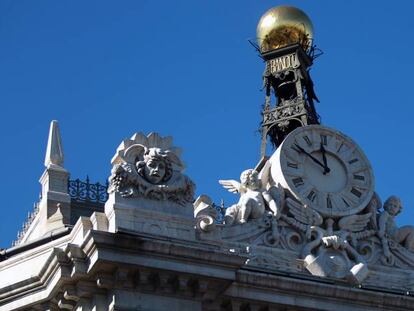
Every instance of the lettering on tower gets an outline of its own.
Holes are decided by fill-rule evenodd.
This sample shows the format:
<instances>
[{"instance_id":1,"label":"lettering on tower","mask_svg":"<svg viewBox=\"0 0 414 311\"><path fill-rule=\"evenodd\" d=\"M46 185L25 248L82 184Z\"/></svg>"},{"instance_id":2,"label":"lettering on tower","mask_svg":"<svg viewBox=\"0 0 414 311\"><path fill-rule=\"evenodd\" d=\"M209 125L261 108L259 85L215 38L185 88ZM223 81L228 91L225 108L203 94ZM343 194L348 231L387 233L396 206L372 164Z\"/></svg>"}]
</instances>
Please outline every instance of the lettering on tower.
<instances>
[{"instance_id":1,"label":"lettering on tower","mask_svg":"<svg viewBox=\"0 0 414 311\"><path fill-rule=\"evenodd\" d=\"M269 60L267 64L268 64L268 71L272 74L280 72L289 69L294 68L298 68L300 65L298 58L296 53L290 53L292 54L284 55L283 56L273 59Z\"/></svg>"}]
</instances>

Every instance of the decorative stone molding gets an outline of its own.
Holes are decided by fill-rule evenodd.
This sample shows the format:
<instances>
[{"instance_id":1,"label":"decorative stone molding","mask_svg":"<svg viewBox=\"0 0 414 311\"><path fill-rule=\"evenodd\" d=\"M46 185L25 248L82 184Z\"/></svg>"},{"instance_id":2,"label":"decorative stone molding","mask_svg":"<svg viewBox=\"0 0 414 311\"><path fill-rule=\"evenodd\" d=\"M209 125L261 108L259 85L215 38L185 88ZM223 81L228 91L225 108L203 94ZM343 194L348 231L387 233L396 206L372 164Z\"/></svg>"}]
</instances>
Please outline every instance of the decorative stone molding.
<instances>
[{"instance_id":1,"label":"decorative stone molding","mask_svg":"<svg viewBox=\"0 0 414 311\"><path fill-rule=\"evenodd\" d=\"M207 195L202 195L197 198L194 203L194 216L196 220L196 229L207 232L214 229L214 226L216 222L217 215L217 211L211 199Z\"/></svg>"},{"instance_id":2,"label":"decorative stone molding","mask_svg":"<svg viewBox=\"0 0 414 311\"><path fill-rule=\"evenodd\" d=\"M126 198L135 197L142 197L157 201L170 201L182 205L192 203L194 192L194 184L188 177L182 174L184 166L179 157L181 151L172 145L172 137L163 138L156 133L152 133L147 136L137 132L131 139L124 140L118 148L116 154L112 160L113 167L110 178L109 193L116 192L120 193L122 197Z\"/></svg>"},{"instance_id":3,"label":"decorative stone molding","mask_svg":"<svg viewBox=\"0 0 414 311\"><path fill-rule=\"evenodd\" d=\"M233 180L220 180L221 184L231 192L240 194L239 202L227 208L225 222L221 224L217 222L217 217L212 208L213 204L207 196L200 196L194 204L196 212L198 239L208 241L219 241L223 247L248 256L247 265L314 275L320 277L342 279L354 284L378 285L378 272L388 267L401 268L414 268L414 254L411 250L414 246L414 226L397 227L394 219L402 207L400 200L394 196L388 199L383 206L376 192L366 207L359 211L353 211L345 216L329 216L321 213L296 199L287 190L273 184L269 172L261 171L259 175L251 169L242 173L241 182ZM389 270L396 279L402 279L398 270ZM406 283L400 287L414 291L414 285ZM270 166L265 163L261 168L270 171ZM387 286L385 278L380 284ZM250 177L253 177L250 185Z\"/></svg>"},{"instance_id":4,"label":"decorative stone molding","mask_svg":"<svg viewBox=\"0 0 414 311\"><path fill-rule=\"evenodd\" d=\"M162 137L156 133L152 133L146 136L138 132L129 139L124 140L119 146L115 155L112 160L113 167L109 181L109 197L105 205L105 211L108 221L108 231L113 232L119 231L138 232L187 239L193 239L195 234L194 229L193 207L194 195L194 183L183 173L184 165L180 158L181 151L172 145L172 137Z\"/></svg>"}]
</instances>

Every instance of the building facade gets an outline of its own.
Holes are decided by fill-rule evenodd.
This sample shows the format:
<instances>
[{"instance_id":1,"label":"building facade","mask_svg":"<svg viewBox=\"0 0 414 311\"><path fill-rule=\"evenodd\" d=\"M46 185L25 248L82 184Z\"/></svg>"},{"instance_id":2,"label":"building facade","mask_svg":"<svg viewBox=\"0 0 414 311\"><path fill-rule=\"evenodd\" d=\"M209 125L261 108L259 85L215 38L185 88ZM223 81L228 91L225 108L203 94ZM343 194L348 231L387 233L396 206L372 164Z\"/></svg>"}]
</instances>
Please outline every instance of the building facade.
<instances>
[{"instance_id":1,"label":"building facade","mask_svg":"<svg viewBox=\"0 0 414 311\"><path fill-rule=\"evenodd\" d=\"M0 310L141 310L152 311L175 310L244 311L311 310L414 310L414 226L398 227L394 218L402 211L399 197L392 196L382 203L375 191L375 183L369 160L354 141L339 131L321 125L313 103L317 100L309 73L315 54L311 41L311 24L304 13L294 8L280 7L266 12L259 24L259 50L266 63L264 79L266 90L262 127L262 159L255 168L243 170L239 180L219 180L223 187L239 196L232 206L217 206L207 194L194 198L194 184L184 172L180 149L174 145L171 137L138 133L120 143L111 161L112 167L108 183L104 185L69 179L69 173L64 166L64 156L58 123L52 120L45 160L45 170L40 179L43 193L13 247L0 251ZM271 156L266 156L266 143L268 139L278 148ZM277 101L271 106L272 94Z\"/></svg>"}]
</instances>

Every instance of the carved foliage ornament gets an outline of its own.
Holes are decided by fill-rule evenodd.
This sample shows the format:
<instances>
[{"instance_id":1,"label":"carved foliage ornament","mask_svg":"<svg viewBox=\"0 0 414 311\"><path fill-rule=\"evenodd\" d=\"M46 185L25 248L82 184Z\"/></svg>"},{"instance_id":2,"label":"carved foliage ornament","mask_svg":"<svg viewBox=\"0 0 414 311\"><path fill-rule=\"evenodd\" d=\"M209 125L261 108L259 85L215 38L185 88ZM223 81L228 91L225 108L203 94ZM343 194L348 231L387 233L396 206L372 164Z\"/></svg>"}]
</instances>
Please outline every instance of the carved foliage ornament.
<instances>
[{"instance_id":1,"label":"carved foliage ornament","mask_svg":"<svg viewBox=\"0 0 414 311\"><path fill-rule=\"evenodd\" d=\"M171 137L162 138L157 133L152 133L146 136L138 132L129 139L123 141L117 150L117 154L113 157L112 162L113 166L109 180L110 184L108 191L109 193L118 192L124 197L142 197L155 200L166 200L174 202L183 205L193 202L194 186L192 181L181 172L184 170L184 165L179 157L181 151L177 148L172 146L172 141Z\"/></svg>"}]
</instances>

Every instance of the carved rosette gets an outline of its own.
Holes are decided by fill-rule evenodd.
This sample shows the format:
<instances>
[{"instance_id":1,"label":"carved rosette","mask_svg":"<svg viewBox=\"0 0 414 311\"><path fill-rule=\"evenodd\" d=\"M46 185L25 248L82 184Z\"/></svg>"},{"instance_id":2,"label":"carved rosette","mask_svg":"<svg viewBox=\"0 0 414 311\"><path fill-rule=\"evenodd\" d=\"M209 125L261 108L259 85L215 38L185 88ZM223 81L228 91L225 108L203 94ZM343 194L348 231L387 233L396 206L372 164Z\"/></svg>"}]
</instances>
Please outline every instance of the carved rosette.
<instances>
[{"instance_id":1,"label":"carved rosette","mask_svg":"<svg viewBox=\"0 0 414 311\"><path fill-rule=\"evenodd\" d=\"M129 139L124 140L118 148L116 153L111 162L113 166L109 180L110 184L108 190L109 193L118 192L123 198L136 197L141 197L153 200L159 200L170 201L181 205L185 205L193 202L195 185L187 176L183 174L184 165L180 158L181 152L179 148L172 146L172 137L162 137L155 133L151 133L147 136L141 133L137 133Z\"/></svg>"}]
</instances>

